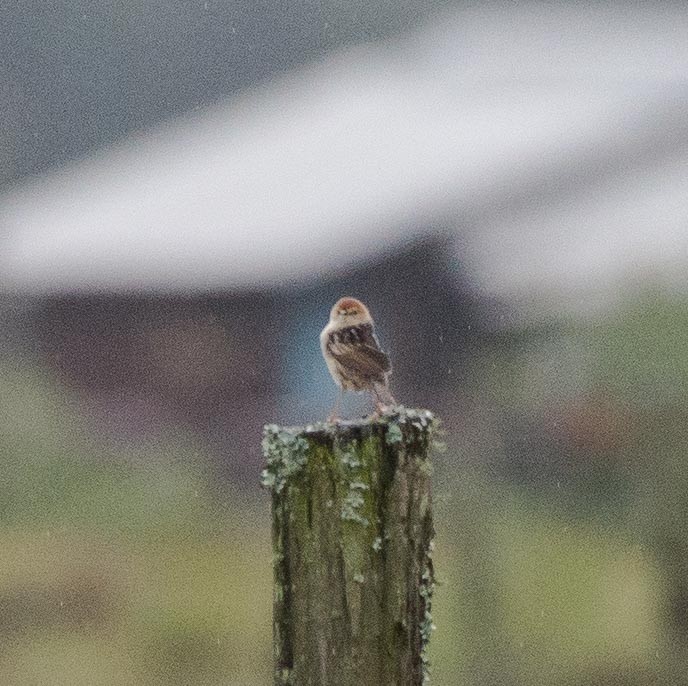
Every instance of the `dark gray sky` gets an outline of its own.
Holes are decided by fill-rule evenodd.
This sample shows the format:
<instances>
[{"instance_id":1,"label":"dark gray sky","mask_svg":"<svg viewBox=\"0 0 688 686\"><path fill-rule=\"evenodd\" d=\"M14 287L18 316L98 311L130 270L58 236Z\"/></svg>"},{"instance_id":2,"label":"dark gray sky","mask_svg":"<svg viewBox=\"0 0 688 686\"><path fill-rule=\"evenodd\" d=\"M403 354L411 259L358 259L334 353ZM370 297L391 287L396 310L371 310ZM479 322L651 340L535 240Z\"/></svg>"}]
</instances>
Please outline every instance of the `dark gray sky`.
<instances>
[{"instance_id":1,"label":"dark gray sky","mask_svg":"<svg viewBox=\"0 0 688 686\"><path fill-rule=\"evenodd\" d=\"M49 3L39 0L1 3L0 11L0 189L27 175L37 174L174 115L210 105L241 88L318 57L342 45L373 41L413 27L451 0L171 0L97 0L64 0Z\"/></svg>"}]
</instances>

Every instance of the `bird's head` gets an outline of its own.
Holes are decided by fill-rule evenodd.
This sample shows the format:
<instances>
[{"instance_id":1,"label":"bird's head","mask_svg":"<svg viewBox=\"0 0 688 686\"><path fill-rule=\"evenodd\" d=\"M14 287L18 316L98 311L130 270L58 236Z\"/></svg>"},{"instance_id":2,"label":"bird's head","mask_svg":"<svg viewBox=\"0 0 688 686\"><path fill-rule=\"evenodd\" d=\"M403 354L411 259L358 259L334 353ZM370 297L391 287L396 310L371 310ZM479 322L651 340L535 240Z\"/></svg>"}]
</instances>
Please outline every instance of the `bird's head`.
<instances>
[{"instance_id":1,"label":"bird's head","mask_svg":"<svg viewBox=\"0 0 688 686\"><path fill-rule=\"evenodd\" d=\"M371 316L366 306L360 301L351 297L345 297L338 300L330 312L330 322L338 326L353 326L372 322Z\"/></svg>"}]
</instances>

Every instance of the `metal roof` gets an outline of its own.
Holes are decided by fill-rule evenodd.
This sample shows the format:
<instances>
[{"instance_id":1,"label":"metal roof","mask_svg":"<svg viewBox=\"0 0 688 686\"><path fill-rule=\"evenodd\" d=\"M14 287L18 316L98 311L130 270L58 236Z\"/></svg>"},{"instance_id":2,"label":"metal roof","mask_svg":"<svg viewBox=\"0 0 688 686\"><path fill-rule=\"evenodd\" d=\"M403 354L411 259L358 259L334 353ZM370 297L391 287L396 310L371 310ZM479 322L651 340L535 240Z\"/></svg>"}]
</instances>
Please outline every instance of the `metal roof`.
<instances>
[{"instance_id":1,"label":"metal roof","mask_svg":"<svg viewBox=\"0 0 688 686\"><path fill-rule=\"evenodd\" d=\"M635 269L670 270L688 261L688 68L688 10L683 4L650 6L513 5L463 9L440 16L416 33L393 41L350 49L302 70L251 89L226 104L150 131L49 176L35 179L0 198L0 290L38 293L87 290L204 290L267 287L308 280L391 249L438 226L457 234L466 265L479 285L502 294L612 280Z\"/></svg>"}]
</instances>

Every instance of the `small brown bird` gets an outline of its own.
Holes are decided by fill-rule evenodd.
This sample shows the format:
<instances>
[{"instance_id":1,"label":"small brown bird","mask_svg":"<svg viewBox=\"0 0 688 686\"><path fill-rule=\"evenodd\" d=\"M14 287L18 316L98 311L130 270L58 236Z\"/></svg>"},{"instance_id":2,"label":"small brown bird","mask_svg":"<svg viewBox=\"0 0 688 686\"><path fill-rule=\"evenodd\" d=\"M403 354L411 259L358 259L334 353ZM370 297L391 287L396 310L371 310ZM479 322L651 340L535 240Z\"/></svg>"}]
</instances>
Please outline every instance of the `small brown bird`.
<instances>
[{"instance_id":1,"label":"small brown bird","mask_svg":"<svg viewBox=\"0 0 688 686\"><path fill-rule=\"evenodd\" d=\"M356 298L344 297L337 301L330 313L330 321L320 334L321 349L328 368L339 389L338 397L329 420L333 421L337 418L342 395L345 390L361 391L366 390L371 391L378 412L383 411L387 406L396 404L388 388L388 377L391 372L391 364L388 355L382 351L375 333L373 320L366 306Z\"/></svg>"}]
</instances>

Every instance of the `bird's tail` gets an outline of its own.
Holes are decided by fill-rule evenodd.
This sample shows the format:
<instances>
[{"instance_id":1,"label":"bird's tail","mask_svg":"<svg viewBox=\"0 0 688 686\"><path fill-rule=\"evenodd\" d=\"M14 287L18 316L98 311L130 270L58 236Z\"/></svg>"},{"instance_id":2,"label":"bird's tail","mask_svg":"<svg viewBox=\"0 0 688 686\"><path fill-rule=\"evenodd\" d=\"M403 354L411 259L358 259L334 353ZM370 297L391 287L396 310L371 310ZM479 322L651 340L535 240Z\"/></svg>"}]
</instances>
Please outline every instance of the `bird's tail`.
<instances>
[{"instance_id":1,"label":"bird's tail","mask_svg":"<svg viewBox=\"0 0 688 686\"><path fill-rule=\"evenodd\" d=\"M397 404L388 387L386 383L375 383L373 388L374 396L377 402L383 405L390 406L394 406Z\"/></svg>"}]
</instances>

